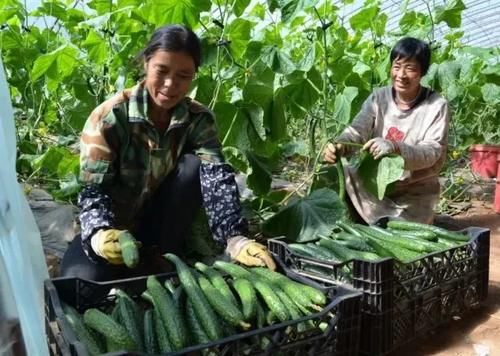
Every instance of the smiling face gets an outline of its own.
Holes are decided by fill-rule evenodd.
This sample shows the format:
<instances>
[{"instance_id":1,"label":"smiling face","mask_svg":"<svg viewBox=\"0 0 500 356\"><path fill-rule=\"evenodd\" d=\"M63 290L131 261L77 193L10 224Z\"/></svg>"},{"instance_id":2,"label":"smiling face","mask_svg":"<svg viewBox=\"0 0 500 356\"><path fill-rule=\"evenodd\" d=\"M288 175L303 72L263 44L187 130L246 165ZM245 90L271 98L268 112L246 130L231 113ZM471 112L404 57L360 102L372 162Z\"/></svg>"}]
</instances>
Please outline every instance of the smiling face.
<instances>
[{"instance_id":1,"label":"smiling face","mask_svg":"<svg viewBox=\"0 0 500 356\"><path fill-rule=\"evenodd\" d=\"M405 99L413 99L419 91L422 74L421 66L415 58L397 58L392 62L391 73L391 77L394 89L399 96Z\"/></svg>"},{"instance_id":2,"label":"smiling face","mask_svg":"<svg viewBox=\"0 0 500 356\"><path fill-rule=\"evenodd\" d=\"M149 93L151 100L150 105L153 105L155 110L168 111L177 105L186 95L196 72L194 62L192 57L184 52L177 52L158 50L144 63L146 75L145 82L145 86Z\"/></svg>"}]
</instances>

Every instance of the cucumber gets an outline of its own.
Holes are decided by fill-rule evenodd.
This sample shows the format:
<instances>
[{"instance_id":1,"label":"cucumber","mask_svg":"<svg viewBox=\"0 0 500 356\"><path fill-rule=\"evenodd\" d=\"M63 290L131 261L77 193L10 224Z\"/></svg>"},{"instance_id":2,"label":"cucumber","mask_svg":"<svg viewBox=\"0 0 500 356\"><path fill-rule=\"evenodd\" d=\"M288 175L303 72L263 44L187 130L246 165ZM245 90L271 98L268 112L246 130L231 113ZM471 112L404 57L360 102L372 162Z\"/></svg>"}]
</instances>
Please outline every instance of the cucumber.
<instances>
[{"instance_id":1,"label":"cucumber","mask_svg":"<svg viewBox=\"0 0 500 356\"><path fill-rule=\"evenodd\" d=\"M192 304L189 300L186 303L186 317L194 343L194 345L204 344L211 342L207 335L204 331L197 317Z\"/></svg>"},{"instance_id":2,"label":"cucumber","mask_svg":"<svg viewBox=\"0 0 500 356\"><path fill-rule=\"evenodd\" d=\"M307 307L312 306L311 302L321 305L325 304L327 300L325 294L321 291L317 289L292 280L285 276L277 272L271 271L268 268L256 267L250 270L262 278L266 279L280 287L290 298L296 302L298 302Z\"/></svg>"},{"instance_id":3,"label":"cucumber","mask_svg":"<svg viewBox=\"0 0 500 356\"><path fill-rule=\"evenodd\" d=\"M256 325L259 330L265 326L265 321L266 315L264 307L263 307L258 299L257 298L256 309Z\"/></svg>"},{"instance_id":4,"label":"cucumber","mask_svg":"<svg viewBox=\"0 0 500 356\"><path fill-rule=\"evenodd\" d=\"M251 281L253 285L257 291L261 296L265 302L268 307L272 312L279 320L283 322L289 320L289 314L286 308L283 304L270 285L259 279L253 278Z\"/></svg>"},{"instance_id":5,"label":"cucumber","mask_svg":"<svg viewBox=\"0 0 500 356\"><path fill-rule=\"evenodd\" d=\"M458 241L467 242L469 241L470 237L461 233L453 232L447 230L436 226L426 224L396 220L391 220L386 224L391 228L403 230L422 231L430 231L436 234L437 236L445 239Z\"/></svg>"},{"instance_id":6,"label":"cucumber","mask_svg":"<svg viewBox=\"0 0 500 356\"><path fill-rule=\"evenodd\" d=\"M192 303L197 317L210 340L215 341L223 337L223 333L222 328L216 315L210 304L206 298L188 266L174 254L166 254L165 258L175 264L179 279L189 299Z\"/></svg>"},{"instance_id":7,"label":"cucumber","mask_svg":"<svg viewBox=\"0 0 500 356\"><path fill-rule=\"evenodd\" d=\"M195 263L195 268L201 272L209 279L213 286L219 290L219 292L236 306L238 305L237 301L234 295L229 286L225 280L220 273L213 268L206 265L200 262Z\"/></svg>"},{"instance_id":8,"label":"cucumber","mask_svg":"<svg viewBox=\"0 0 500 356\"><path fill-rule=\"evenodd\" d=\"M235 264L222 261L218 260L212 265L216 268L230 275L235 279L240 278L251 279L252 275L249 271L242 267Z\"/></svg>"},{"instance_id":9,"label":"cucumber","mask_svg":"<svg viewBox=\"0 0 500 356\"><path fill-rule=\"evenodd\" d=\"M62 307L66 318L71 327L75 334L78 340L83 343L90 355L99 355L105 352L104 346L100 341L98 337L84 324L83 317L72 307L66 304L63 304Z\"/></svg>"},{"instance_id":10,"label":"cucumber","mask_svg":"<svg viewBox=\"0 0 500 356\"><path fill-rule=\"evenodd\" d=\"M179 350L185 347L189 344L187 329L183 321L182 316L173 299L164 287L160 283L155 276L149 276L147 279L147 288L153 299L154 306L158 313L164 325L173 349L175 350Z\"/></svg>"},{"instance_id":11,"label":"cucumber","mask_svg":"<svg viewBox=\"0 0 500 356\"><path fill-rule=\"evenodd\" d=\"M465 243L453 240L449 240L442 238L438 238L438 243L440 243L448 249L451 248L459 246Z\"/></svg>"},{"instance_id":12,"label":"cucumber","mask_svg":"<svg viewBox=\"0 0 500 356\"><path fill-rule=\"evenodd\" d=\"M85 311L83 318L85 324L105 337L106 341L118 346L122 349L131 352L137 351L137 346L134 341L125 328L116 321L110 316L94 308L92 308Z\"/></svg>"},{"instance_id":13,"label":"cucumber","mask_svg":"<svg viewBox=\"0 0 500 356\"><path fill-rule=\"evenodd\" d=\"M316 257L314 258L321 260L334 263L338 263L342 262L340 258L330 250L319 245L312 243L307 243L307 248L308 248L313 251L314 251Z\"/></svg>"},{"instance_id":14,"label":"cucumber","mask_svg":"<svg viewBox=\"0 0 500 356\"><path fill-rule=\"evenodd\" d=\"M406 230L402 230L389 228L392 233L397 236L403 236L405 237L412 236L416 237L430 241L436 242L437 240L437 235L431 231L426 231L422 230L420 231Z\"/></svg>"},{"instance_id":15,"label":"cucumber","mask_svg":"<svg viewBox=\"0 0 500 356\"><path fill-rule=\"evenodd\" d=\"M133 305L130 300L125 297L119 297L117 302L119 315L121 321L127 331L134 341L137 346L137 351L142 352L144 351L143 337L142 332L143 326L141 318L136 315L136 311Z\"/></svg>"},{"instance_id":16,"label":"cucumber","mask_svg":"<svg viewBox=\"0 0 500 356\"><path fill-rule=\"evenodd\" d=\"M344 241L340 244L343 244L348 247L359 251L374 252L375 252L371 246L367 244L365 239L342 231L343 232L337 233L332 235L332 238L337 241Z\"/></svg>"},{"instance_id":17,"label":"cucumber","mask_svg":"<svg viewBox=\"0 0 500 356\"><path fill-rule=\"evenodd\" d=\"M165 353L172 352L173 350L172 344L171 344L167 330L160 314L158 310L154 309L153 315L155 331L156 333L157 342L160 353Z\"/></svg>"},{"instance_id":18,"label":"cucumber","mask_svg":"<svg viewBox=\"0 0 500 356\"><path fill-rule=\"evenodd\" d=\"M369 237L368 242L377 252L381 256L392 257L401 262L406 263L414 260L422 256L422 254L415 252L394 244L386 240L376 238L372 237Z\"/></svg>"},{"instance_id":19,"label":"cucumber","mask_svg":"<svg viewBox=\"0 0 500 356\"><path fill-rule=\"evenodd\" d=\"M252 285L248 280L242 278L234 280L233 285L236 291L239 296L241 303L243 315L245 320L249 321L255 317L257 309L257 296L255 291Z\"/></svg>"},{"instance_id":20,"label":"cucumber","mask_svg":"<svg viewBox=\"0 0 500 356\"><path fill-rule=\"evenodd\" d=\"M406 249L422 253L428 253L437 251L441 249L440 246L428 241L422 240L418 240L409 238L399 237L391 234L390 236L381 233L377 230L370 227L359 227L359 229L367 234L379 239L384 240L399 246Z\"/></svg>"},{"instance_id":21,"label":"cucumber","mask_svg":"<svg viewBox=\"0 0 500 356\"><path fill-rule=\"evenodd\" d=\"M297 307L294 302L290 299L286 293L279 289L277 289L276 292L277 295L285 306L290 315L290 320L295 320L300 319L302 315ZM301 332L305 330L306 329L306 325L304 323L300 323L297 327L298 331Z\"/></svg>"},{"instance_id":22,"label":"cucumber","mask_svg":"<svg viewBox=\"0 0 500 356\"><path fill-rule=\"evenodd\" d=\"M210 282L209 280L202 276L198 276L198 282L201 289L205 295L208 301L212 307L221 318L231 325L236 326L242 327L244 329L249 329L251 324L244 322L244 317L242 312L219 292Z\"/></svg>"},{"instance_id":23,"label":"cucumber","mask_svg":"<svg viewBox=\"0 0 500 356\"><path fill-rule=\"evenodd\" d=\"M329 249L339 257L343 262L355 259L362 260L374 261L381 260L379 256L373 253L354 250L348 248L340 244L339 244L337 240L333 240L329 238L322 238L317 242L322 246Z\"/></svg>"},{"instance_id":24,"label":"cucumber","mask_svg":"<svg viewBox=\"0 0 500 356\"><path fill-rule=\"evenodd\" d=\"M154 320L154 309L149 309L145 311L144 318L144 340L145 350L147 354L157 354L159 351L157 343L155 330L154 325L155 321Z\"/></svg>"},{"instance_id":25,"label":"cucumber","mask_svg":"<svg viewBox=\"0 0 500 356\"><path fill-rule=\"evenodd\" d=\"M363 237L363 235L350 224L344 221L337 221L336 224L338 226L344 230L344 231L356 236L361 237Z\"/></svg>"},{"instance_id":26,"label":"cucumber","mask_svg":"<svg viewBox=\"0 0 500 356\"><path fill-rule=\"evenodd\" d=\"M130 268L136 267L139 262L139 254L137 242L133 236L129 232L125 232L120 234L119 239L123 260L126 266Z\"/></svg>"}]
</instances>

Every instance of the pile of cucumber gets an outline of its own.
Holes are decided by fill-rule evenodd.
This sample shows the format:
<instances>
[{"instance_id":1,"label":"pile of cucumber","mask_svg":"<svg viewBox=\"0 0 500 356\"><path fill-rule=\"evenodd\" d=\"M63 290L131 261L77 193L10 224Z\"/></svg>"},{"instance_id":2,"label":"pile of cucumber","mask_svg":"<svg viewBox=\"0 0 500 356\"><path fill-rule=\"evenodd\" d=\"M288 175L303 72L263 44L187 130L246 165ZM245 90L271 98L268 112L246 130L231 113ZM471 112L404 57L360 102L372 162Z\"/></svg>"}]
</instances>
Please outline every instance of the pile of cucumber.
<instances>
[{"instance_id":1,"label":"pile of cucumber","mask_svg":"<svg viewBox=\"0 0 500 356\"><path fill-rule=\"evenodd\" d=\"M392 257L401 262L406 263L422 257L427 254L445 250L465 244L470 240L468 236L431 225L397 220L390 220L385 229L377 226L368 226L342 221L337 222L337 226L329 236L318 235L318 241L303 244L292 243L287 246L297 255L304 256L331 263L341 263L354 259L372 261L377 261L386 257Z\"/></svg>"},{"instance_id":2,"label":"pile of cucumber","mask_svg":"<svg viewBox=\"0 0 500 356\"><path fill-rule=\"evenodd\" d=\"M217 261L211 267L199 262L195 264L195 269L189 268L179 257L167 253L166 258L175 264L179 280L169 279L162 285L155 276L148 276L147 287L140 300L134 300L122 290L116 290L116 304L109 315L95 308L87 309L82 317L75 309L67 305L63 306L65 314L77 337L87 348L91 355L122 350L130 352L143 352L152 354L173 352L191 346L209 343L240 332L290 320L294 320L321 310L327 302L327 297L321 290L296 282L281 274L260 267L246 268L232 263ZM295 330L300 332L319 326L310 321L305 321L294 326ZM252 344L260 344L263 348L269 340L261 338L252 340Z\"/></svg>"}]
</instances>

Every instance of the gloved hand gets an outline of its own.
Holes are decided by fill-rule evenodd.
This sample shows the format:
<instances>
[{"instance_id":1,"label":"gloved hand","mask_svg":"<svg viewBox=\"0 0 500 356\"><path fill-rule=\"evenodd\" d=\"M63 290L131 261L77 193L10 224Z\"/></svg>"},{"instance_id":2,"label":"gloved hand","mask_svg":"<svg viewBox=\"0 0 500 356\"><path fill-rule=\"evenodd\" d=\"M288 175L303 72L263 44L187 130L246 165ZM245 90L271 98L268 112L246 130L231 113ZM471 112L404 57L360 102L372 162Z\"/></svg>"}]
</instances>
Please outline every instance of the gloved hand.
<instances>
[{"instance_id":1,"label":"gloved hand","mask_svg":"<svg viewBox=\"0 0 500 356\"><path fill-rule=\"evenodd\" d=\"M338 159L343 155L345 150L343 145L342 144L332 143L328 143L324 150L323 155L324 153L324 161L328 163L335 164L337 160Z\"/></svg>"},{"instance_id":2,"label":"gloved hand","mask_svg":"<svg viewBox=\"0 0 500 356\"><path fill-rule=\"evenodd\" d=\"M228 239L227 244L226 251L232 259L247 266L264 266L274 271L276 266L270 254L265 246L243 236L236 236Z\"/></svg>"},{"instance_id":3,"label":"gloved hand","mask_svg":"<svg viewBox=\"0 0 500 356\"><path fill-rule=\"evenodd\" d=\"M131 234L126 230L109 229L107 230L100 230L92 236L91 240L91 244L92 248L97 255L105 259L110 263L115 265L119 265L124 263L119 239L122 234Z\"/></svg>"},{"instance_id":4,"label":"gloved hand","mask_svg":"<svg viewBox=\"0 0 500 356\"><path fill-rule=\"evenodd\" d=\"M375 138L371 139L363 145L363 150L368 150L373 156L376 160L382 157L396 152L396 148L394 142L389 140L384 139L380 137Z\"/></svg>"}]
</instances>

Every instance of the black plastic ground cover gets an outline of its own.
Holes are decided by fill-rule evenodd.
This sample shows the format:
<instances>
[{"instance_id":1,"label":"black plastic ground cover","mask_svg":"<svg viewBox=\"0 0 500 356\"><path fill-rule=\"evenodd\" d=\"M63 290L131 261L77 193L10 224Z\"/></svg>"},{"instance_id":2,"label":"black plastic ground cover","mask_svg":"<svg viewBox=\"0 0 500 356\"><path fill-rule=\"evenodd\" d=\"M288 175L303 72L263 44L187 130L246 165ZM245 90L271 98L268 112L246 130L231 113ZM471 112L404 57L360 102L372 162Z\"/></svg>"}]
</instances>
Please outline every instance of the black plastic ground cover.
<instances>
[{"instance_id":1,"label":"black plastic ground cover","mask_svg":"<svg viewBox=\"0 0 500 356\"><path fill-rule=\"evenodd\" d=\"M360 323L360 311L361 293L350 288L335 286L325 287L294 273L288 272L289 277L304 283L323 289L328 295L328 304L322 311L299 319L241 333L207 344L190 347L168 355L200 354L219 355L330 355L354 356L358 354ZM44 281L45 295L46 328L47 338L53 354L64 355L87 355L85 348L76 338L70 326L64 317L61 305L61 300L74 307L81 313L90 308L98 308L109 313L115 302L115 296L111 293L113 288L121 288L140 303L144 304L139 295L146 289L146 276L108 282L95 282L73 278L58 278ZM315 327L304 332L298 332L297 325L301 322L310 320ZM161 282L167 279L177 280L175 273L156 275ZM108 355L126 355L126 352L115 352Z\"/></svg>"},{"instance_id":2,"label":"black plastic ground cover","mask_svg":"<svg viewBox=\"0 0 500 356\"><path fill-rule=\"evenodd\" d=\"M467 244L439 252L431 253L409 263L402 263L388 257L377 262L352 260L341 263L330 263L298 255L291 251L283 238L269 240L268 245L271 252L288 270L327 285L349 285L363 292L361 326L360 353L366 355L384 355L418 336L431 330L455 316L460 316L478 305L488 297L490 230L482 228L470 227L461 232L471 237Z\"/></svg>"}]
</instances>

